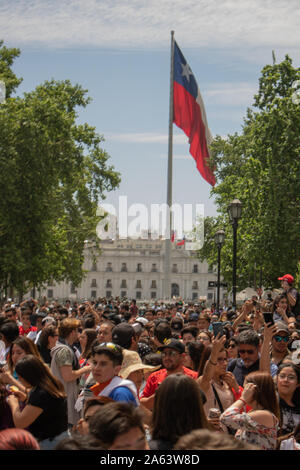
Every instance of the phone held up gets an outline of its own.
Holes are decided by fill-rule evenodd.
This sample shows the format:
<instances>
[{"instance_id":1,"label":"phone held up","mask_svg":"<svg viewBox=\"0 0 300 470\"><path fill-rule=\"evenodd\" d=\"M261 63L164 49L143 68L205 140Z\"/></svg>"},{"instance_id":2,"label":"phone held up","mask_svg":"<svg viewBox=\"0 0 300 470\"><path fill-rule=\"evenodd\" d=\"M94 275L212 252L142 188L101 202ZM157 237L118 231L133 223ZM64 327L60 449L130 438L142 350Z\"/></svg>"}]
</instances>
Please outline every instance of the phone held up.
<instances>
[{"instance_id":1,"label":"phone held up","mask_svg":"<svg viewBox=\"0 0 300 470\"><path fill-rule=\"evenodd\" d=\"M265 323L267 324L271 323L273 326L274 324L273 314L270 312L263 312L263 315Z\"/></svg>"}]
</instances>

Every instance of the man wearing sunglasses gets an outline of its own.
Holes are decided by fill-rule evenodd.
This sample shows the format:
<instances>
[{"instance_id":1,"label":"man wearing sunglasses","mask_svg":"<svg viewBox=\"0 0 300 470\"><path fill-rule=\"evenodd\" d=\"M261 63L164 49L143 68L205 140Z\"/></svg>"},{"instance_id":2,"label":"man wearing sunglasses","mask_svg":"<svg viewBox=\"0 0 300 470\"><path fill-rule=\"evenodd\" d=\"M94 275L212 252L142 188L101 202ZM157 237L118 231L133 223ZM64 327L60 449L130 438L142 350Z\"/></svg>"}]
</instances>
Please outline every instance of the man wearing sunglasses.
<instances>
[{"instance_id":1,"label":"man wearing sunglasses","mask_svg":"<svg viewBox=\"0 0 300 470\"><path fill-rule=\"evenodd\" d=\"M195 379L198 377L197 372L183 366L185 355L185 348L184 343L179 340L172 338L167 339L169 340L165 340L163 345L158 348L161 352L163 368L154 372L149 376L145 386L141 400L141 403L148 409L153 410L155 392L164 379L171 374L180 373L187 375Z\"/></svg>"},{"instance_id":2,"label":"man wearing sunglasses","mask_svg":"<svg viewBox=\"0 0 300 470\"><path fill-rule=\"evenodd\" d=\"M256 371L260 371L260 344L259 337L257 333L254 329L250 328L243 331L237 336L238 346L238 353L239 357L231 360L228 365L227 370L233 373L239 385L243 386L245 377L249 374ZM272 376L276 375L278 368L275 363L271 363L270 368L270 372Z\"/></svg>"},{"instance_id":3,"label":"man wearing sunglasses","mask_svg":"<svg viewBox=\"0 0 300 470\"><path fill-rule=\"evenodd\" d=\"M272 363L275 363L278 367L282 362L290 353L288 347L290 339L290 334L288 326L282 322L277 321L276 324L276 333L273 335L271 343L272 349L271 355L271 359Z\"/></svg>"}]
</instances>

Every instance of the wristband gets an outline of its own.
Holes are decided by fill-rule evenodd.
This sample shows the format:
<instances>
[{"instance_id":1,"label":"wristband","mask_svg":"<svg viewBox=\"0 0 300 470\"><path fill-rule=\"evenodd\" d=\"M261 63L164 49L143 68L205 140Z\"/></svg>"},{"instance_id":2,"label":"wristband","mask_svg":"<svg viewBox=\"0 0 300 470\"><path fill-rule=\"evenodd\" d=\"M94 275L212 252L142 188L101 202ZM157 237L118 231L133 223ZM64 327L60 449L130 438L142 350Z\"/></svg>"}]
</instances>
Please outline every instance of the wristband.
<instances>
[{"instance_id":1,"label":"wristband","mask_svg":"<svg viewBox=\"0 0 300 470\"><path fill-rule=\"evenodd\" d=\"M247 406L247 402L242 398L239 398L238 400L243 402L245 406L246 404Z\"/></svg>"},{"instance_id":2,"label":"wristband","mask_svg":"<svg viewBox=\"0 0 300 470\"><path fill-rule=\"evenodd\" d=\"M209 358L209 362L213 365L216 366L218 364L213 362L212 362Z\"/></svg>"}]
</instances>

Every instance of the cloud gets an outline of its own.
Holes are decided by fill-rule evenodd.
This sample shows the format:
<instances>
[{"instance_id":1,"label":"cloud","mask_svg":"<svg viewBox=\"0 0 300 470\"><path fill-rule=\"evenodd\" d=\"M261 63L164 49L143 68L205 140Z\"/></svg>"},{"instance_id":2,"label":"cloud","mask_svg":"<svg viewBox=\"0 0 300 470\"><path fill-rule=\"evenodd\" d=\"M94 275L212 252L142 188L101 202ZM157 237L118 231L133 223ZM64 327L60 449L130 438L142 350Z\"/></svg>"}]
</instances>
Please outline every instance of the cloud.
<instances>
[{"instance_id":1,"label":"cloud","mask_svg":"<svg viewBox=\"0 0 300 470\"><path fill-rule=\"evenodd\" d=\"M123 133L107 132L103 132L106 142L113 141L126 143L149 144L166 144L168 141L168 135L166 134L149 132L139 133ZM178 144L187 144L187 137L183 134L175 134L174 132L173 139L173 143Z\"/></svg>"},{"instance_id":2,"label":"cloud","mask_svg":"<svg viewBox=\"0 0 300 470\"><path fill-rule=\"evenodd\" d=\"M51 47L56 49L70 47L133 48L142 48L169 47L171 30L173 29L178 40L184 47L245 49L245 47L292 48L296 50L300 41L299 17L300 13L298 0L290 0L286 2L279 0L209 0L163 0L113 0L30 0L2 0L0 7L0 23L1 37L12 43Z\"/></svg>"},{"instance_id":3,"label":"cloud","mask_svg":"<svg viewBox=\"0 0 300 470\"><path fill-rule=\"evenodd\" d=\"M243 82L239 83L230 82L232 83L220 83L216 84L212 87L207 88L205 91L205 100L207 104L213 104L230 106L235 107L241 107L248 106L253 100L253 96L257 93L258 89L258 84L246 83Z\"/></svg>"}]
</instances>

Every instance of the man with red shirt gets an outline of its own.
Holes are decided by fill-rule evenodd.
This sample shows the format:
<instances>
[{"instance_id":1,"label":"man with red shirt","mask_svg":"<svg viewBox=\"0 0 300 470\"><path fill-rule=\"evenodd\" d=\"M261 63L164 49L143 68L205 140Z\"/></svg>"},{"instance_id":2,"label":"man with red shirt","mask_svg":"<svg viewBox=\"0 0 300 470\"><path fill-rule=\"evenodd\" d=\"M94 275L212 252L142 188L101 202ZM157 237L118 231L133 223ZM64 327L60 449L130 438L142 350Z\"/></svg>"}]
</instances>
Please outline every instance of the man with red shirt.
<instances>
[{"instance_id":1,"label":"man with red shirt","mask_svg":"<svg viewBox=\"0 0 300 470\"><path fill-rule=\"evenodd\" d=\"M144 406L151 410L153 409L155 392L158 387L163 381L168 376L175 373L181 373L189 376L196 380L198 376L198 373L183 366L185 354L185 346L181 341L170 337L160 349L162 352L162 363L164 368L154 372L149 376L140 401Z\"/></svg>"}]
</instances>

